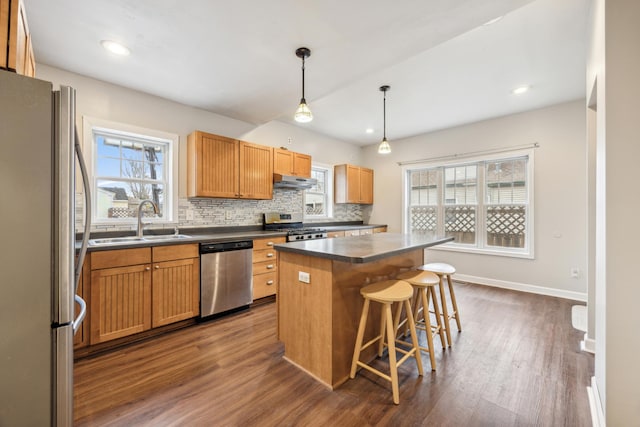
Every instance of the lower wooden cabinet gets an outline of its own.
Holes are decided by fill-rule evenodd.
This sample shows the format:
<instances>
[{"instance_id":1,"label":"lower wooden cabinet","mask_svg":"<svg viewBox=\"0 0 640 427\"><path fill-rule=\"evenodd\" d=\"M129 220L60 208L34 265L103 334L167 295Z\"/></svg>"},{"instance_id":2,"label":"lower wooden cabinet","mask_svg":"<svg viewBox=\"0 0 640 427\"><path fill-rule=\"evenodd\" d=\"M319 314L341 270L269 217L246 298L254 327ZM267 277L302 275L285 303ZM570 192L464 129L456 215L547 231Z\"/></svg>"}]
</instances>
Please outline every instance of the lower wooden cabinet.
<instances>
[{"instance_id":1,"label":"lower wooden cabinet","mask_svg":"<svg viewBox=\"0 0 640 427\"><path fill-rule=\"evenodd\" d=\"M90 344L93 345L145 331L149 329L194 317L199 314L199 257L197 244L181 245L128 249L95 252L91 254L90 319Z\"/></svg>"},{"instance_id":2,"label":"lower wooden cabinet","mask_svg":"<svg viewBox=\"0 0 640 427\"><path fill-rule=\"evenodd\" d=\"M253 252L253 300L255 300L277 294L277 251L273 248L274 244L285 243L286 241L285 237L274 237L272 238L256 239L253 241L254 245Z\"/></svg>"},{"instance_id":3,"label":"lower wooden cabinet","mask_svg":"<svg viewBox=\"0 0 640 427\"><path fill-rule=\"evenodd\" d=\"M153 263L152 286L152 327L157 327L199 316L199 257L197 245L181 245L179 246L154 247L152 254ZM182 258L168 261L164 261L167 257Z\"/></svg>"},{"instance_id":4,"label":"lower wooden cabinet","mask_svg":"<svg viewBox=\"0 0 640 427\"><path fill-rule=\"evenodd\" d=\"M77 289L77 294L87 302L87 311L84 320L75 334L73 342L74 344L74 349L77 349L85 347L89 344L89 324L90 320L89 305L90 301L89 300L90 269L87 262L88 258L85 258L85 261ZM80 314L80 307L76 302L75 307L75 318Z\"/></svg>"}]
</instances>

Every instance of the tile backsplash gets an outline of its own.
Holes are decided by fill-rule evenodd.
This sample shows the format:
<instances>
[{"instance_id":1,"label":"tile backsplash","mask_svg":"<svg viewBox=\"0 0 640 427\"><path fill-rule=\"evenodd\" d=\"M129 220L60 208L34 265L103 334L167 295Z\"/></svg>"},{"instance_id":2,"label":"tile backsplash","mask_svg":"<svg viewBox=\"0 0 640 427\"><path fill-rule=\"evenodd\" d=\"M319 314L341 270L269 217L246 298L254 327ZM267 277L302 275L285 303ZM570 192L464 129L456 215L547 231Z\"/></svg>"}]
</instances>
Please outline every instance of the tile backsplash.
<instances>
[{"instance_id":1,"label":"tile backsplash","mask_svg":"<svg viewBox=\"0 0 640 427\"><path fill-rule=\"evenodd\" d=\"M144 229L173 229L176 225L181 228L228 226L241 226L262 225L263 221L262 215L264 212L281 211L296 213L303 212L303 192L298 190L274 189L272 200L253 200L206 198L196 198L192 199L182 198L178 199L178 223L149 225ZM334 204L333 209L333 217L325 219L305 220L305 222L341 222L362 221L366 223L370 212L370 206L354 204ZM92 226L92 231L127 231L136 229L136 223L133 219L130 224L98 225ZM76 232L83 232L82 220L83 216L83 199L82 194L76 194Z\"/></svg>"}]
</instances>

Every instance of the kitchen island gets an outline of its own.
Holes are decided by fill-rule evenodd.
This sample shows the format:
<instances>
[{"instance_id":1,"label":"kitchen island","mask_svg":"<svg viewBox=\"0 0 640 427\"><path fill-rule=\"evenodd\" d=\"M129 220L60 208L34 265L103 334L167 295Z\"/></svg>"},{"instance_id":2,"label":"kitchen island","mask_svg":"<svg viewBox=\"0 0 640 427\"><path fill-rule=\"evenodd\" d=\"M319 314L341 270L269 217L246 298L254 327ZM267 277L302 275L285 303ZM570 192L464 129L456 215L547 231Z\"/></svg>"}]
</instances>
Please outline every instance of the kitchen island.
<instances>
[{"instance_id":1,"label":"kitchen island","mask_svg":"<svg viewBox=\"0 0 640 427\"><path fill-rule=\"evenodd\" d=\"M278 335L285 347L284 358L333 390L348 379L357 329L363 303L359 288L371 283L392 278L402 272L424 264L424 249L433 246L452 241L453 238L428 238L423 236L391 233L380 233L356 237L315 240L275 245L278 255ZM374 337L379 324L379 310L371 309L365 341ZM362 357L374 357L373 346Z\"/></svg>"}]
</instances>

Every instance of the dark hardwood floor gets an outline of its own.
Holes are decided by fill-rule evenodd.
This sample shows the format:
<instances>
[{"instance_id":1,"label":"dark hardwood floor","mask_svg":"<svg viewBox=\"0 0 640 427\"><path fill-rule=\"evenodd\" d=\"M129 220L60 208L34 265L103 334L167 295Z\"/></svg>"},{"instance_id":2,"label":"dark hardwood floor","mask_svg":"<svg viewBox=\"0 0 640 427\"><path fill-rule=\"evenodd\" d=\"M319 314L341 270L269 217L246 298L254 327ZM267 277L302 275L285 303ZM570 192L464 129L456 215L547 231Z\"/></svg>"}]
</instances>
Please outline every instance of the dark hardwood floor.
<instances>
[{"instance_id":1,"label":"dark hardwood floor","mask_svg":"<svg viewBox=\"0 0 640 427\"><path fill-rule=\"evenodd\" d=\"M400 405L393 405L390 383L364 371L335 391L331 391L282 359L283 347L276 339L275 303L266 304L241 313L178 331L105 354L77 361L75 367L75 425L80 426L369 426L591 426L586 389L593 371L593 356L578 350L582 332L571 327L571 307L574 301L475 285L456 283L456 289L463 327L463 333L454 332L454 346L446 351L440 350L439 338L435 338L437 371L431 373L427 354L423 358L425 377L418 377L415 364L410 361L400 367Z\"/></svg>"}]
</instances>

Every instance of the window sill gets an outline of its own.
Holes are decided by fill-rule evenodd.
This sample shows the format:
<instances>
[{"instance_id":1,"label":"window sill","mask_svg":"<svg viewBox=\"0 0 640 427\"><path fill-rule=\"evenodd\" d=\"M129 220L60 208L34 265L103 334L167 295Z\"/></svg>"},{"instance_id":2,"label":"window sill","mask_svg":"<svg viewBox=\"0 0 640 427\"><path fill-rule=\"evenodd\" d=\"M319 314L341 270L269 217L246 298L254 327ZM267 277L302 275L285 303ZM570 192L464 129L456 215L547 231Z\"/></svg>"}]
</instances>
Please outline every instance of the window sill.
<instances>
[{"instance_id":1,"label":"window sill","mask_svg":"<svg viewBox=\"0 0 640 427\"><path fill-rule=\"evenodd\" d=\"M432 247L428 249L431 250L448 251L475 254L498 256L525 259L535 259L533 252L518 252L506 250L494 249L480 248L449 243Z\"/></svg>"}]
</instances>

